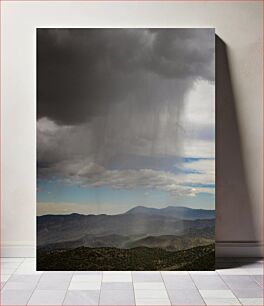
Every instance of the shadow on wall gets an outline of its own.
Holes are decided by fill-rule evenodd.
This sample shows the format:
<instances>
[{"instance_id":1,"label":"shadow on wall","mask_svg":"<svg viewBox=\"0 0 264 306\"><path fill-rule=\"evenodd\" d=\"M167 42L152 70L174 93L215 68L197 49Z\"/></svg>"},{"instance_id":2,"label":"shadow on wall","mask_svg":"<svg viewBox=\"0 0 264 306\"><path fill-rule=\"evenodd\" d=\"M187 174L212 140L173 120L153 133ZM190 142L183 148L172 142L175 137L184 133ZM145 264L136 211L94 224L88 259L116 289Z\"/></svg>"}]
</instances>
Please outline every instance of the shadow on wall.
<instances>
[{"instance_id":1,"label":"shadow on wall","mask_svg":"<svg viewBox=\"0 0 264 306\"><path fill-rule=\"evenodd\" d=\"M241 137L239 129L236 105L238 102L235 98L232 85L228 59L228 49L224 42L216 35L216 158L216 182L217 186L216 195L216 209L217 213L216 224L216 242L239 242L256 241L256 235L253 214L253 208L249 193L244 164L244 158L242 150Z\"/></svg>"}]
</instances>

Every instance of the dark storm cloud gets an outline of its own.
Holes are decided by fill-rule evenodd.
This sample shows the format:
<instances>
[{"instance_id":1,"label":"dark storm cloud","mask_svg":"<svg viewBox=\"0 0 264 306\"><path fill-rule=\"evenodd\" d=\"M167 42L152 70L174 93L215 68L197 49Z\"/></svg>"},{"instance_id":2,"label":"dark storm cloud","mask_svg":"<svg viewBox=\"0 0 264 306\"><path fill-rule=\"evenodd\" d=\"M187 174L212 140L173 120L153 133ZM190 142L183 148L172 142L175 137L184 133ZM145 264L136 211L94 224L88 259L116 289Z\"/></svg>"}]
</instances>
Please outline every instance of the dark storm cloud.
<instances>
[{"instance_id":1,"label":"dark storm cloud","mask_svg":"<svg viewBox=\"0 0 264 306\"><path fill-rule=\"evenodd\" d=\"M214 31L210 29L74 29L38 29L37 36L37 80L38 118L46 117L62 125L75 125L91 121L95 117L102 116L112 111L116 106L120 109L143 112L152 108L157 115L163 102L165 106L171 103L177 104L180 109L185 94L196 79L214 81ZM99 129L104 129L104 125L100 124ZM99 130L97 136L102 135Z\"/></svg>"}]
</instances>

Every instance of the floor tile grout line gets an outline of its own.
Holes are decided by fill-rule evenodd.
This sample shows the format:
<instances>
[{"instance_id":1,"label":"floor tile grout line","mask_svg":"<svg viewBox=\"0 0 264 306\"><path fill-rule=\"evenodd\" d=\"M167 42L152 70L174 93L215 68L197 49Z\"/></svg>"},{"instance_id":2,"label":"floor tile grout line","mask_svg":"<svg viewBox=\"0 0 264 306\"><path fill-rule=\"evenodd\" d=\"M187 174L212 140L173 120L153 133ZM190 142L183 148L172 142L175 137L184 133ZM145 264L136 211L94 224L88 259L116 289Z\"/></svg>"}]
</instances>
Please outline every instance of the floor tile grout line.
<instances>
[{"instance_id":1,"label":"floor tile grout line","mask_svg":"<svg viewBox=\"0 0 264 306\"><path fill-rule=\"evenodd\" d=\"M32 291L32 293L31 293L29 298L26 304L27 306L30 300L38 285L41 279L44 274L45 273L42 273L39 278L37 282L36 283L35 287Z\"/></svg>"},{"instance_id":2,"label":"floor tile grout line","mask_svg":"<svg viewBox=\"0 0 264 306\"><path fill-rule=\"evenodd\" d=\"M60 305L64 305L65 300L67 295L67 292L70 290L68 290L70 286L73 276L74 272L73 274L73 270L72 272L69 283L66 289L64 297L62 301L62 304Z\"/></svg>"},{"instance_id":3,"label":"floor tile grout line","mask_svg":"<svg viewBox=\"0 0 264 306\"><path fill-rule=\"evenodd\" d=\"M135 305L137 305L135 291L134 284L133 275L133 271L131 271L132 285L133 291L134 301Z\"/></svg>"},{"instance_id":4,"label":"floor tile grout line","mask_svg":"<svg viewBox=\"0 0 264 306\"><path fill-rule=\"evenodd\" d=\"M1 292L0 296L1 298L2 293L3 290L7 282L8 281L4 282L4 283L1 289L0 288ZM0 300L1 302L1 299Z\"/></svg>"},{"instance_id":5,"label":"floor tile grout line","mask_svg":"<svg viewBox=\"0 0 264 306\"><path fill-rule=\"evenodd\" d=\"M249 275L256 284L264 291L263 285L262 287L261 285L254 277L254 275ZM261 274L262 278L263 278L263 277Z\"/></svg>"},{"instance_id":6,"label":"floor tile grout line","mask_svg":"<svg viewBox=\"0 0 264 306\"><path fill-rule=\"evenodd\" d=\"M3 289L6 284L15 273L22 264L24 262L25 258L24 259L20 264L19 262L19 264L15 270L11 273L8 279L5 283L2 289L1 287L1 290L3 290Z\"/></svg>"},{"instance_id":7,"label":"floor tile grout line","mask_svg":"<svg viewBox=\"0 0 264 306\"><path fill-rule=\"evenodd\" d=\"M24 263L25 259L24 257L24 260L20 263L19 264L11 274L10 277L14 274L15 274L15 273L22 264Z\"/></svg>"},{"instance_id":8,"label":"floor tile grout line","mask_svg":"<svg viewBox=\"0 0 264 306\"><path fill-rule=\"evenodd\" d=\"M229 283L226 283L222 276L221 276L219 273L220 277L226 285L231 291L239 302L241 306L242 305L243 305L240 300L237 296L233 291L232 288L227 284ZM242 275L237 275L238 277Z\"/></svg>"},{"instance_id":9,"label":"floor tile grout line","mask_svg":"<svg viewBox=\"0 0 264 306\"><path fill-rule=\"evenodd\" d=\"M1 291L3 290L9 280L14 274L17 270L22 264L22 262L23 264L26 258L22 257L23 259L19 264L15 270L14 269L13 274L12 272L7 280L6 282L5 280L3 287L2 286ZM2 269L2 262L0 262L1 266L1 271ZM2 296L3 292L1 292L1 294Z\"/></svg>"},{"instance_id":10,"label":"floor tile grout line","mask_svg":"<svg viewBox=\"0 0 264 306\"><path fill-rule=\"evenodd\" d=\"M200 292L200 291L197 286L190 272L188 270L188 275L189 275L194 284L197 289L198 292L205 304L206 305L208 305L203 297Z\"/></svg>"},{"instance_id":11,"label":"floor tile grout line","mask_svg":"<svg viewBox=\"0 0 264 306\"><path fill-rule=\"evenodd\" d=\"M2 286L1 291L4 289L4 288L12 274L11 274L7 281L5 281L3 287ZM2 292L1 293L0 296L2 295ZM1 300L1 299L0 298L0 300Z\"/></svg>"},{"instance_id":12,"label":"floor tile grout line","mask_svg":"<svg viewBox=\"0 0 264 306\"><path fill-rule=\"evenodd\" d=\"M171 305L172 306L173 304L169 295L168 290L168 289L164 280L162 273L162 271L159 271L161 275L162 280L167 293L167 295Z\"/></svg>"},{"instance_id":13,"label":"floor tile grout line","mask_svg":"<svg viewBox=\"0 0 264 306\"><path fill-rule=\"evenodd\" d=\"M99 293L98 304L96 305L100 305L101 293L102 289L102 285L103 281L104 271L102 271L101 276L101 283Z\"/></svg>"},{"instance_id":14,"label":"floor tile grout line","mask_svg":"<svg viewBox=\"0 0 264 306\"><path fill-rule=\"evenodd\" d=\"M160 276L161 276L162 282L165 288L166 293L171 306L172 306L171 300L170 300L169 296L164 280L162 276L161 271L156 271L159 272ZM148 291L148 289L137 289L140 291ZM148 282L147 283L161 283L159 282L153 282L150 281ZM134 287L134 282L132 277L133 285L133 289ZM146 283L146 282L137 282L140 283ZM135 299L135 305L136 303L136 297ZM142 272L144 273L144 271L139 271ZM162 297L161 300L163 299ZM136 272L138 272L137 270ZM153 272L152 270L151 272ZM154 272L156 272L155 270ZM160 306L162 306L161 304Z\"/></svg>"},{"instance_id":15,"label":"floor tile grout line","mask_svg":"<svg viewBox=\"0 0 264 306\"><path fill-rule=\"evenodd\" d=\"M13 273L14 275L15 273L22 265L26 263L25 261L27 261L25 260L29 258L24 258L23 262L21 262L19 266L17 268ZM27 273L23 274L23 273L20 275L25 275L29 273ZM37 270L33 272L39 272ZM35 268L36 270L36 265Z\"/></svg>"}]
</instances>

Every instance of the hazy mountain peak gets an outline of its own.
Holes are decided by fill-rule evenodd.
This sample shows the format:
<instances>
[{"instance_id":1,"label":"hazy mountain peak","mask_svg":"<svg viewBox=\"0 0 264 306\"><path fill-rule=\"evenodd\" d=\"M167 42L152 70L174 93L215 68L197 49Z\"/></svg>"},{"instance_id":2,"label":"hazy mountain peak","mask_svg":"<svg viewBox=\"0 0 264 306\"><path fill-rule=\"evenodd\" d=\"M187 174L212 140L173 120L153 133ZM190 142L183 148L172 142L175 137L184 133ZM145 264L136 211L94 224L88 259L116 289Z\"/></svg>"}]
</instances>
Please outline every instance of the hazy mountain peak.
<instances>
[{"instance_id":1,"label":"hazy mountain peak","mask_svg":"<svg viewBox=\"0 0 264 306\"><path fill-rule=\"evenodd\" d=\"M201 219L211 219L215 218L215 211L213 210L198 209L194 209L182 206L168 206L165 208L151 208L143 206L137 206L127 211L125 214L134 214L155 215L171 217L174 217L182 219L190 220Z\"/></svg>"},{"instance_id":2,"label":"hazy mountain peak","mask_svg":"<svg viewBox=\"0 0 264 306\"><path fill-rule=\"evenodd\" d=\"M137 206L127 211L126 214L133 213L147 212L155 210L159 210L156 208L151 208L140 205L138 206Z\"/></svg>"}]
</instances>

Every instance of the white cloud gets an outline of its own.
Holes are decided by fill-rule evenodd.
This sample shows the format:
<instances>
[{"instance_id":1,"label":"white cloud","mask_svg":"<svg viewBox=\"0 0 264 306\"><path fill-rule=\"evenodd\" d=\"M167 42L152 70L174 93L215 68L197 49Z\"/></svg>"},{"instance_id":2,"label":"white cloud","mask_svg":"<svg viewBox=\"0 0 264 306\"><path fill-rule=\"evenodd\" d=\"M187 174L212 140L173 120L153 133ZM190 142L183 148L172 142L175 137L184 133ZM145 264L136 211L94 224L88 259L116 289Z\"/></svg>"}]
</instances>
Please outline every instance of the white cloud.
<instances>
[{"instance_id":1,"label":"white cloud","mask_svg":"<svg viewBox=\"0 0 264 306\"><path fill-rule=\"evenodd\" d=\"M215 129L215 85L206 81L201 80L196 82L194 86L187 95L185 101L185 107L182 120L183 133L182 137L183 141L183 155L190 157L215 157L215 135L214 137Z\"/></svg>"},{"instance_id":2,"label":"white cloud","mask_svg":"<svg viewBox=\"0 0 264 306\"><path fill-rule=\"evenodd\" d=\"M130 170L109 170L97 164L86 159L86 160L65 161L56 163L46 171L61 177L63 182L70 184L77 184L84 188L89 187L93 187L110 186L115 189L129 189L142 188L159 190L168 192L171 194L182 196L193 196L200 192L206 192L213 193L215 189L204 187L202 186L214 183L214 160L202 160L187 164L188 170L195 170L190 173L185 173L182 171L177 174L166 171L159 171L150 169ZM198 184L198 188L192 186ZM45 173L47 176L49 173Z\"/></svg>"},{"instance_id":3,"label":"white cloud","mask_svg":"<svg viewBox=\"0 0 264 306\"><path fill-rule=\"evenodd\" d=\"M197 126L202 125L214 127L215 121L215 87L214 83L209 83L208 81L200 80L196 81L193 87L189 92L186 97L185 102L185 110L184 108L185 118L184 122L186 126L187 125Z\"/></svg>"}]
</instances>

